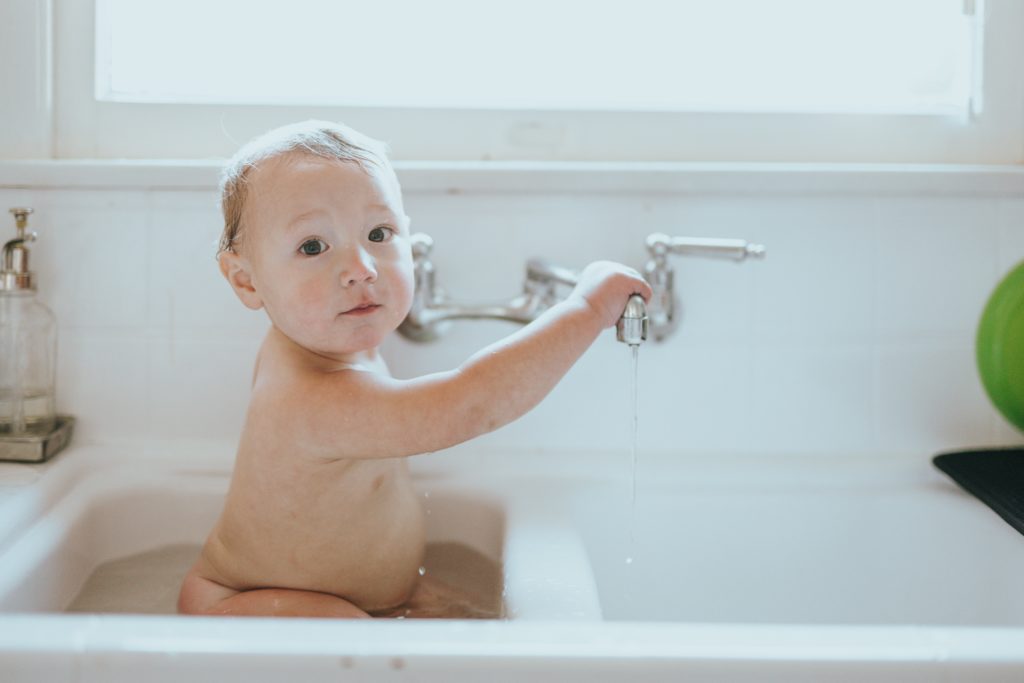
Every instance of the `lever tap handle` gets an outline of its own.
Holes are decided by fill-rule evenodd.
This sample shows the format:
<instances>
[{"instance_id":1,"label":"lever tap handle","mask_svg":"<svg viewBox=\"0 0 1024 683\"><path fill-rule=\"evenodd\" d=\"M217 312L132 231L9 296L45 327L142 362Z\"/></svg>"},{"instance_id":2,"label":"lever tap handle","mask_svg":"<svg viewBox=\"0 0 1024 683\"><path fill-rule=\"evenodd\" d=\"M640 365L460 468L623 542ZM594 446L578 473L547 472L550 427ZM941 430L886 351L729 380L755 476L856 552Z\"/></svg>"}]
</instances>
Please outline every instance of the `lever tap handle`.
<instances>
[{"instance_id":1,"label":"lever tap handle","mask_svg":"<svg viewBox=\"0 0 1024 683\"><path fill-rule=\"evenodd\" d=\"M701 256L715 258L725 258L742 261L749 257L758 258L764 257L766 250L765 245L752 243L745 240L734 239L680 237L671 237L662 233L655 233L648 236L646 243L652 257L662 259L669 254Z\"/></svg>"}]
</instances>

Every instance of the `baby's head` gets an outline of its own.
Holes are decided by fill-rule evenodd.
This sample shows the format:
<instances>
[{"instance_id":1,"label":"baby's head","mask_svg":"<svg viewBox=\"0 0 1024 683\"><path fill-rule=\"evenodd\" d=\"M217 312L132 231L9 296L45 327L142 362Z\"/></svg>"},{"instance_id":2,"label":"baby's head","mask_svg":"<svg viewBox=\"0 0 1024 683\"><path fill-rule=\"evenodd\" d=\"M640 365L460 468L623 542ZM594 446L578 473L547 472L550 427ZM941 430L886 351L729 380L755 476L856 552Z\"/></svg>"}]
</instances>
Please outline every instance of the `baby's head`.
<instances>
[{"instance_id":1,"label":"baby's head","mask_svg":"<svg viewBox=\"0 0 1024 683\"><path fill-rule=\"evenodd\" d=\"M240 148L228 161L222 170L220 180L221 207L224 219L224 226L217 253L238 250L243 239L243 215L251 184L251 177L256 169L274 159L294 155L307 155L340 162L357 164L365 170L372 168L384 174L398 184L397 178L388 158L386 145L340 123L316 120L309 120L273 129L251 140Z\"/></svg>"},{"instance_id":2,"label":"baby's head","mask_svg":"<svg viewBox=\"0 0 1024 683\"><path fill-rule=\"evenodd\" d=\"M264 308L274 325L295 342L313 352L335 358L376 347L386 333L396 328L407 314L412 298L412 263L409 239L409 218L405 215L398 180L387 158L384 145L338 123L308 121L275 129L244 145L227 164L222 174L221 193L225 225L218 254L221 270L245 306L255 309Z\"/></svg>"}]
</instances>

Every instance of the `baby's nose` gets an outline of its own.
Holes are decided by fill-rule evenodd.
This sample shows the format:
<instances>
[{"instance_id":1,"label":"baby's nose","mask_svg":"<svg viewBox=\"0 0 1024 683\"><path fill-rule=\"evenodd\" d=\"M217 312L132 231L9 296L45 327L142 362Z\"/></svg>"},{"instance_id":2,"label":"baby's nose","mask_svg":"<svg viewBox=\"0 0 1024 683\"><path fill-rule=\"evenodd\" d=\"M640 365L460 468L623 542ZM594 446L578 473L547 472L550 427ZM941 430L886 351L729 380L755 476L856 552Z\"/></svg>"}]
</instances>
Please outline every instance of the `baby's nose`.
<instances>
[{"instance_id":1,"label":"baby's nose","mask_svg":"<svg viewBox=\"0 0 1024 683\"><path fill-rule=\"evenodd\" d=\"M349 286L365 282L374 282L377 278L377 272L372 258L365 250L358 248L347 255L342 266L341 279L344 285Z\"/></svg>"}]
</instances>

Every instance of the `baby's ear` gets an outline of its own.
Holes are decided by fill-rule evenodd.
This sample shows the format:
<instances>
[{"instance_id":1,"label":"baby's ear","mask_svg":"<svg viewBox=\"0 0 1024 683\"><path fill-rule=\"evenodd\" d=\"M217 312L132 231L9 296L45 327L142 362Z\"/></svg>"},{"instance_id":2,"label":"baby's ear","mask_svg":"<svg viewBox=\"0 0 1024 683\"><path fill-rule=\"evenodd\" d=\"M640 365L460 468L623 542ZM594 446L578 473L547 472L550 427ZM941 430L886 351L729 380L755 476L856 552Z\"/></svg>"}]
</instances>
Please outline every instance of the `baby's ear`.
<instances>
[{"instance_id":1,"label":"baby's ear","mask_svg":"<svg viewBox=\"0 0 1024 683\"><path fill-rule=\"evenodd\" d=\"M251 265L245 257L233 252L225 252L219 254L218 259L221 272L243 304L250 309L257 310L263 307L262 299L257 292L253 281Z\"/></svg>"}]
</instances>

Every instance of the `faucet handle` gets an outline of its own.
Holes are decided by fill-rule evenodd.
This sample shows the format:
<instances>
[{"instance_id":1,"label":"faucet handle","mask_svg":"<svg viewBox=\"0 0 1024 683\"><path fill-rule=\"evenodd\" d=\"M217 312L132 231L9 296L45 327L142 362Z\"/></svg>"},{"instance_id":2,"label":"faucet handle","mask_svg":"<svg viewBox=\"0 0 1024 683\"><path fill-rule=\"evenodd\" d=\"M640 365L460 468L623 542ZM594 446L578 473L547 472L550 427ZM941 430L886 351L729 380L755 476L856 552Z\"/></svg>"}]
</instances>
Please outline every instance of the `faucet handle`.
<instances>
[{"instance_id":1,"label":"faucet handle","mask_svg":"<svg viewBox=\"0 0 1024 683\"><path fill-rule=\"evenodd\" d=\"M646 240L647 247L652 257L659 259L663 259L669 254L705 256L715 258L725 258L742 261L749 257L758 258L764 258L766 251L765 246L738 239L671 237L662 233L652 233Z\"/></svg>"},{"instance_id":2,"label":"faucet handle","mask_svg":"<svg viewBox=\"0 0 1024 683\"><path fill-rule=\"evenodd\" d=\"M644 276L652 288L653 294L647 308L651 331L657 341L662 341L678 326L679 320L673 284L674 270L668 259L669 254L692 255L743 261L749 258L763 258L767 252L765 246L738 239L671 237L662 233L652 233L645 242L651 257L644 266Z\"/></svg>"},{"instance_id":3,"label":"faucet handle","mask_svg":"<svg viewBox=\"0 0 1024 683\"><path fill-rule=\"evenodd\" d=\"M434 245L433 239L427 233L416 233L410 236L411 247L413 256L419 258L426 257L430 255Z\"/></svg>"},{"instance_id":4,"label":"faucet handle","mask_svg":"<svg viewBox=\"0 0 1024 683\"><path fill-rule=\"evenodd\" d=\"M15 207L8 210L16 219L16 227L19 239L25 238L27 226L28 216L34 213L34 209L30 207ZM34 233L28 233L31 235L30 240L35 238Z\"/></svg>"}]
</instances>

